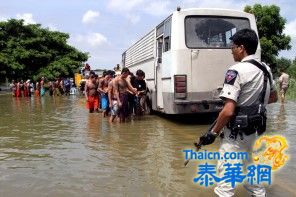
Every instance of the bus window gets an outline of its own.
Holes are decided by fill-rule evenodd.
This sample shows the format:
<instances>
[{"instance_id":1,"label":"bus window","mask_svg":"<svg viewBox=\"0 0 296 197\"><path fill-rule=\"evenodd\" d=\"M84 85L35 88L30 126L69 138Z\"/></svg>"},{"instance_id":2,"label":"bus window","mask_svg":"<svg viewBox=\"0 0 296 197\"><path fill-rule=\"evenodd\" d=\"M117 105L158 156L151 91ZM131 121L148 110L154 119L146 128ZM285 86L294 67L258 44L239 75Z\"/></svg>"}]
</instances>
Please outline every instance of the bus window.
<instances>
[{"instance_id":1,"label":"bus window","mask_svg":"<svg viewBox=\"0 0 296 197\"><path fill-rule=\"evenodd\" d=\"M164 32L164 23L161 23L158 27L157 25L156 32L156 37L157 37L161 36Z\"/></svg>"},{"instance_id":2,"label":"bus window","mask_svg":"<svg viewBox=\"0 0 296 197\"><path fill-rule=\"evenodd\" d=\"M125 66L126 58L126 53L125 51L122 55L122 64L125 68L126 64Z\"/></svg>"},{"instance_id":3,"label":"bus window","mask_svg":"<svg viewBox=\"0 0 296 197\"><path fill-rule=\"evenodd\" d=\"M158 63L162 63L162 55L163 41L163 37L161 37L157 39L157 59L158 57L157 61Z\"/></svg>"},{"instance_id":4,"label":"bus window","mask_svg":"<svg viewBox=\"0 0 296 197\"><path fill-rule=\"evenodd\" d=\"M250 24L248 19L244 18L237 18L209 16L189 16L185 18L185 38L186 44L188 48L230 48L230 37L237 31L246 28L250 28Z\"/></svg>"},{"instance_id":5,"label":"bus window","mask_svg":"<svg viewBox=\"0 0 296 197\"><path fill-rule=\"evenodd\" d=\"M171 47L171 18L169 19L166 21L165 20L164 31L164 52L169 51Z\"/></svg>"},{"instance_id":6,"label":"bus window","mask_svg":"<svg viewBox=\"0 0 296 197\"><path fill-rule=\"evenodd\" d=\"M164 52L171 50L170 49L170 37L165 37L164 40Z\"/></svg>"},{"instance_id":7,"label":"bus window","mask_svg":"<svg viewBox=\"0 0 296 197\"><path fill-rule=\"evenodd\" d=\"M161 23L158 27L157 25L156 32L156 37L158 37L157 40L157 61L158 63L162 63L162 56L163 48L162 50L163 46L163 39L164 29L165 31L164 23Z\"/></svg>"}]
</instances>

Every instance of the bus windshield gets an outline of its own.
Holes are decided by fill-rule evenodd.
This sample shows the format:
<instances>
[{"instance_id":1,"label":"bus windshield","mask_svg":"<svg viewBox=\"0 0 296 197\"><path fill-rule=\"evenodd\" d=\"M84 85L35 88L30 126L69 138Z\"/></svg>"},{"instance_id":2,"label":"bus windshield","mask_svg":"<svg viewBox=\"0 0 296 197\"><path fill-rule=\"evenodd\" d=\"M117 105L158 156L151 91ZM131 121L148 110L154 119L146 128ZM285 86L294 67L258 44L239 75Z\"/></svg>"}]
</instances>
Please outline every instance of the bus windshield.
<instances>
[{"instance_id":1,"label":"bus windshield","mask_svg":"<svg viewBox=\"0 0 296 197\"><path fill-rule=\"evenodd\" d=\"M221 17L215 16L187 16L185 19L185 40L187 48L230 48L230 37L239 30L246 28L250 28L250 21L246 18Z\"/></svg>"}]
</instances>

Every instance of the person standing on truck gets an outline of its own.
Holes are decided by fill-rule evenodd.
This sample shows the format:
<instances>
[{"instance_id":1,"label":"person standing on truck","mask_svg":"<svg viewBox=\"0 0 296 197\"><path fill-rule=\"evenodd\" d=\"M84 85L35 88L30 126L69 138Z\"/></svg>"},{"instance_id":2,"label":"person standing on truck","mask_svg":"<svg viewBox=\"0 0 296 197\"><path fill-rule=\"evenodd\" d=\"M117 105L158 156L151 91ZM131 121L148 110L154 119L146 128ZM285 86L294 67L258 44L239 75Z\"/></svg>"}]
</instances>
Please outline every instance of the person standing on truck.
<instances>
[{"instance_id":1,"label":"person standing on truck","mask_svg":"<svg viewBox=\"0 0 296 197\"><path fill-rule=\"evenodd\" d=\"M248 29L242 29L235 33L230 39L232 43L231 49L234 60L238 63L230 67L226 73L224 84L220 97L224 100L224 106L217 119L213 128L200 138L200 142L204 145L212 144L223 129L224 136L219 149L220 156L227 152L247 152L249 155L249 161L233 160L218 160L217 167L217 172L220 178L225 172L225 168L224 164L228 163L232 164L240 162L245 169L247 163L251 162L252 156L252 148L257 136L263 133L266 128L266 112L265 107L267 103L272 103L277 101L277 95L274 81L272 79L272 74L269 67L263 63L254 55L258 45L258 38L254 30ZM223 180L218 183L214 191L219 197L234 196L234 189L230 182ZM246 183L245 186L248 192L253 196L262 197L266 196L266 192L264 186L259 184L255 184L251 185ZM258 122L252 120L260 120ZM241 122L245 123L243 126Z\"/></svg>"},{"instance_id":2,"label":"person standing on truck","mask_svg":"<svg viewBox=\"0 0 296 197\"><path fill-rule=\"evenodd\" d=\"M84 67L83 69L82 67L82 74L85 78L85 76L89 76L91 71L91 68L89 64L87 62Z\"/></svg>"}]
</instances>

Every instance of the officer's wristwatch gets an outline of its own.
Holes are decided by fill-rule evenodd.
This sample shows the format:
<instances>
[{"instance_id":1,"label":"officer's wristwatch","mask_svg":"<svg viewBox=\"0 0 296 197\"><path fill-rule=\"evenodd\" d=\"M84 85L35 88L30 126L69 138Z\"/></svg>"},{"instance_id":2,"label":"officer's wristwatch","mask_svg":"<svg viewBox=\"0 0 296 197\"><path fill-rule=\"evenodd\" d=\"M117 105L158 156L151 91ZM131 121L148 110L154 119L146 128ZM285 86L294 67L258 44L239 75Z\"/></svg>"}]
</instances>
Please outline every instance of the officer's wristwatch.
<instances>
[{"instance_id":1,"label":"officer's wristwatch","mask_svg":"<svg viewBox=\"0 0 296 197\"><path fill-rule=\"evenodd\" d=\"M219 133L217 133L212 130L209 132L214 136L216 137L219 136Z\"/></svg>"}]
</instances>

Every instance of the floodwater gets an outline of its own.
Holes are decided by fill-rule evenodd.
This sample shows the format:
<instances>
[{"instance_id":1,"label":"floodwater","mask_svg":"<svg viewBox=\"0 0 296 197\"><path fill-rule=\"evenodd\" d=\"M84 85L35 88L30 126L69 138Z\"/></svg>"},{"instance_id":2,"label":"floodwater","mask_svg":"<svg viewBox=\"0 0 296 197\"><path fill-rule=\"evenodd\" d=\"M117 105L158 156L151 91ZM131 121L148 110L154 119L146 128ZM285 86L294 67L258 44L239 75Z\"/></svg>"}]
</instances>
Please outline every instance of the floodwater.
<instances>
[{"instance_id":1,"label":"floodwater","mask_svg":"<svg viewBox=\"0 0 296 197\"><path fill-rule=\"evenodd\" d=\"M196 161L192 161L185 167L183 149L191 148L193 141L208 128L210 122L201 124L197 117L191 117L189 122L182 115L178 120L156 115L145 116L141 119L121 124L117 123L110 125L106 119L99 113L89 114L84 107L85 103L83 98L73 96L53 98L49 97L39 98L24 98L16 99L8 95L0 95L0 196L6 197L15 196L31 197L38 196L155 196L215 196L211 187L206 189L192 182L197 175ZM295 149L295 119L296 107L295 102L288 102L283 106L279 103L269 105L269 117L268 130L272 133L284 135L289 141L288 153L290 157L288 164L276 173L272 179L272 185L268 187L268 196L296 196L295 190L296 184ZM248 196L242 187L237 190L237 196ZM219 142L206 148L213 151L217 150Z\"/></svg>"}]
</instances>

